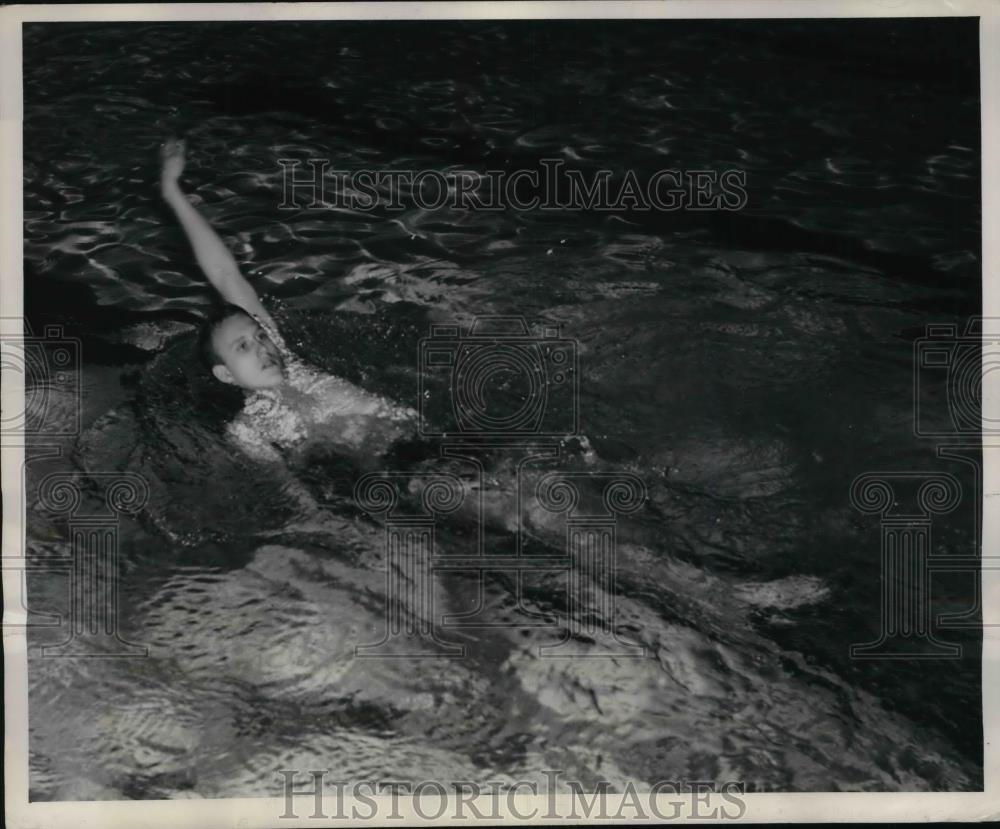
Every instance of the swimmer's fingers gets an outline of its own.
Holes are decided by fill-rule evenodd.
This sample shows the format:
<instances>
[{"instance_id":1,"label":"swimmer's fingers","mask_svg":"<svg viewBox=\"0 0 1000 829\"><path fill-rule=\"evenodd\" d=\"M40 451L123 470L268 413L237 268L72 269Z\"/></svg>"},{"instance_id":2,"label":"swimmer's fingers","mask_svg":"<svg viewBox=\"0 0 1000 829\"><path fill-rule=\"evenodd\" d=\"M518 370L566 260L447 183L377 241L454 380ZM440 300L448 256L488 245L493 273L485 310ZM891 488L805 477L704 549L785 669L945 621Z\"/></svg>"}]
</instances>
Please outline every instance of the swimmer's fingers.
<instances>
[{"instance_id":1,"label":"swimmer's fingers","mask_svg":"<svg viewBox=\"0 0 1000 829\"><path fill-rule=\"evenodd\" d=\"M185 164L185 157L186 145L184 140L170 137L161 145L160 152L163 168L162 173L165 178L177 179L183 171Z\"/></svg>"},{"instance_id":2,"label":"swimmer's fingers","mask_svg":"<svg viewBox=\"0 0 1000 829\"><path fill-rule=\"evenodd\" d=\"M169 157L180 155L182 158L186 148L186 144L185 140L170 136L160 145L161 157L165 160Z\"/></svg>"}]
</instances>

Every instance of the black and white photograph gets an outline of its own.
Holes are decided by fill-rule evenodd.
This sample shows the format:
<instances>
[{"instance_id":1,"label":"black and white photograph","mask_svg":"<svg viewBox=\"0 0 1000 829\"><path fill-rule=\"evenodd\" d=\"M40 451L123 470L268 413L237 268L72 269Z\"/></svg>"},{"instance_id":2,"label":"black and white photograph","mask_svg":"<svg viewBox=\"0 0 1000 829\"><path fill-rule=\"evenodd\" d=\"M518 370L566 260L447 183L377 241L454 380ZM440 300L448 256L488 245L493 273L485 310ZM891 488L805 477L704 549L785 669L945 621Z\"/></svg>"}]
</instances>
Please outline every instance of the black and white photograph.
<instances>
[{"instance_id":1,"label":"black and white photograph","mask_svg":"<svg viewBox=\"0 0 1000 829\"><path fill-rule=\"evenodd\" d=\"M639 16L592 4L443 4L339 5L171 7L7 7L3 37L20 77L5 81L4 135L21 149L5 162L3 308L4 636L8 675L6 776L23 781L18 826L34 826L31 809L68 803L188 801L259 798L243 826L322 825L324 820L420 822L756 820L755 796L815 793L989 793L986 657L1000 556L983 543L994 420L983 411L1000 321L984 303L984 27L994 19L981 5L872 4L874 17L845 16L854 5L788 3L776 15L665 3Z\"/></svg>"}]
</instances>

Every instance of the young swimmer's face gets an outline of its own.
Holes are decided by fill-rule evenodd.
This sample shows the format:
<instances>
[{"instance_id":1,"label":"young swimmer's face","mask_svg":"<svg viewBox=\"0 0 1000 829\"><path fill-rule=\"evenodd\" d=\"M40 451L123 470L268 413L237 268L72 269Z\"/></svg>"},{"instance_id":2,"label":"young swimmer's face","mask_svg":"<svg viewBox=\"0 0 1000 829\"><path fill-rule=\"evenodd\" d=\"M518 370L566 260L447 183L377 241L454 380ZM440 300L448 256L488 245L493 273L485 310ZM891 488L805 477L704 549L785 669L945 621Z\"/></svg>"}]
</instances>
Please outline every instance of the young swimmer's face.
<instances>
[{"instance_id":1,"label":"young swimmer's face","mask_svg":"<svg viewBox=\"0 0 1000 829\"><path fill-rule=\"evenodd\" d=\"M248 389L260 389L278 386L284 381L284 364L280 352L257 321L245 314L234 314L220 323L212 333L212 340L215 351L224 364L213 367L214 375L222 381Z\"/></svg>"}]
</instances>

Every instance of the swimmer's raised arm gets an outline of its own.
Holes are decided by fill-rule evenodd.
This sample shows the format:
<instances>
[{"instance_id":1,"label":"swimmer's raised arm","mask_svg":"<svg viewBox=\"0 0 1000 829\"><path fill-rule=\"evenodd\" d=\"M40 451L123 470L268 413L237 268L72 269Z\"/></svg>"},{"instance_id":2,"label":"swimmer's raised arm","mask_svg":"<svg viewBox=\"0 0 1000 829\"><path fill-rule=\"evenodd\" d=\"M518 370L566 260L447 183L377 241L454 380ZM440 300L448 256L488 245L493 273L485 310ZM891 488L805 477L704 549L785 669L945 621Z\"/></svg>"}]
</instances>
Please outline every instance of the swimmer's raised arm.
<instances>
[{"instance_id":1,"label":"swimmer's raised arm","mask_svg":"<svg viewBox=\"0 0 1000 829\"><path fill-rule=\"evenodd\" d=\"M260 301L257 293L241 273L235 259L222 240L212 227L190 202L178 183L185 164L185 146L182 140L168 139L162 146L161 193L176 215L191 245L197 261L203 272L225 301L238 306L275 328L274 322Z\"/></svg>"}]
</instances>

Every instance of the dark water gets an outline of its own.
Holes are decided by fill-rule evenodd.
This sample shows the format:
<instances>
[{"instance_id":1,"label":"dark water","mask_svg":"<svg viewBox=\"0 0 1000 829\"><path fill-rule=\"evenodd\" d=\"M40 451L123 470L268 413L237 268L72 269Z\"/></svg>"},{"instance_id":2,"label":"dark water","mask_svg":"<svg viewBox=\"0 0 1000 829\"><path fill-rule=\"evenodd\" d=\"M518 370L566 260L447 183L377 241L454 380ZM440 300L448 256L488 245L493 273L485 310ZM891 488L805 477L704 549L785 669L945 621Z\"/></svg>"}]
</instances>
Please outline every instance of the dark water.
<instances>
[{"instance_id":1,"label":"dark water","mask_svg":"<svg viewBox=\"0 0 1000 829\"><path fill-rule=\"evenodd\" d=\"M33 799L274 795L276 768L335 768L338 779L527 779L553 767L580 781L737 780L761 790L968 790L982 787L978 633L947 630L941 637L965 645L961 660L852 662L847 647L878 637L879 520L851 509L850 481L867 470L948 471L973 490L969 467L936 457L934 443L913 434L913 343L928 323L964 324L980 307L978 51L975 20L908 21L387 24L35 25L24 27L25 301L33 328L56 322L83 341L83 435L29 466L29 550L38 557L68 549L65 522L41 509L32 487L49 470L136 471L150 483L148 508L120 526L122 635L151 649L148 660L33 659L30 666ZM620 526L618 624L649 653L645 660L545 660L536 651L553 633L525 627L508 579L489 582L484 613L509 627L464 631L469 659L353 660L353 645L379 638L385 589L381 529L349 502L358 463L329 452L300 466L300 479L332 505L325 526L304 526L283 486L227 447L220 428L238 405L205 379L192 356L193 330L213 299L157 189L157 146L167 133L186 135L191 155L184 182L278 316L296 350L320 366L415 406L418 340L433 322L515 313L557 324L579 349L581 430L595 440L602 469L631 471L647 483L650 504ZM578 170L745 169L749 208L734 213L304 209L282 210L282 159L329 158L331 169L530 169L553 157ZM971 554L977 546L971 497L933 525L935 553ZM975 597L968 575L935 579L935 611L962 611ZM558 583L541 577L529 585L527 605L559 621ZM451 608L466 608L476 584L457 574L437 585ZM54 606L66 584L45 576L30 584L35 607ZM457 519L440 537L449 552L466 550L469 530ZM944 423L948 395L937 394L924 416ZM59 632L36 631L32 643L60 640Z\"/></svg>"}]
</instances>

